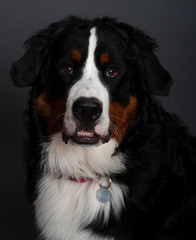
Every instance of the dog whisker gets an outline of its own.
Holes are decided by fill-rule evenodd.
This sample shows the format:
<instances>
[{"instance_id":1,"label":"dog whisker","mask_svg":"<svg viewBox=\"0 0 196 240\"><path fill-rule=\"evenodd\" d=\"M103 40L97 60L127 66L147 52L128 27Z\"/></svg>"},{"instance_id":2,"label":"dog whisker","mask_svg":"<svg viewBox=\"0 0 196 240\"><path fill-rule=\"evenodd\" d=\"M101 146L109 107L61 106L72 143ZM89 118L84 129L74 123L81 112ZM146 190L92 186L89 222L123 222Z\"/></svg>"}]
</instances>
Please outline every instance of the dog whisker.
<instances>
[{"instance_id":1,"label":"dog whisker","mask_svg":"<svg viewBox=\"0 0 196 240\"><path fill-rule=\"evenodd\" d=\"M116 136L118 140L119 138L120 142L122 140L122 136L119 130L118 131L118 127L113 123L111 122L109 123L110 129L114 135L115 136Z\"/></svg>"},{"instance_id":2,"label":"dog whisker","mask_svg":"<svg viewBox=\"0 0 196 240\"><path fill-rule=\"evenodd\" d=\"M122 118L116 117L118 116L112 115L110 114L109 116L114 118L120 121L118 123L122 121L122 122L129 123L126 121Z\"/></svg>"},{"instance_id":3,"label":"dog whisker","mask_svg":"<svg viewBox=\"0 0 196 240\"><path fill-rule=\"evenodd\" d=\"M50 131L53 127L56 121L58 120L63 116L64 116L65 113L61 113L63 114L58 115L52 122L49 127L49 129ZM64 124L62 123L61 125L60 123L56 129L57 132L58 130L63 128Z\"/></svg>"}]
</instances>

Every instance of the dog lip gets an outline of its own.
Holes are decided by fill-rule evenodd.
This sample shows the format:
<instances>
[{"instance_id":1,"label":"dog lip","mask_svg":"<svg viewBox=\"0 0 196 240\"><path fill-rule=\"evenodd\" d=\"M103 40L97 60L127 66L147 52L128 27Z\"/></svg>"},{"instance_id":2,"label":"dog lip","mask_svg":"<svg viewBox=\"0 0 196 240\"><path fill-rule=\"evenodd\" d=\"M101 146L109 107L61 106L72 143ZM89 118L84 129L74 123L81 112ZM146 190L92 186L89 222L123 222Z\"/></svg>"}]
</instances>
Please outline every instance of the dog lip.
<instances>
[{"instance_id":1,"label":"dog lip","mask_svg":"<svg viewBox=\"0 0 196 240\"><path fill-rule=\"evenodd\" d=\"M109 133L105 136L101 136L94 131L92 131L85 129L86 130L74 131L76 132L72 135L67 136L64 131L63 133L62 131L62 137L63 141L67 144L69 140L75 144L84 145L96 145L100 143L101 141L104 144L108 142L110 139L110 133Z\"/></svg>"},{"instance_id":2,"label":"dog lip","mask_svg":"<svg viewBox=\"0 0 196 240\"><path fill-rule=\"evenodd\" d=\"M74 143L78 144L91 145L98 144L101 138L100 139L100 135L97 134L93 131L92 131L85 129L86 130L77 131L72 137L71 135L71 139Z\"/></svg>"}]
</instances>

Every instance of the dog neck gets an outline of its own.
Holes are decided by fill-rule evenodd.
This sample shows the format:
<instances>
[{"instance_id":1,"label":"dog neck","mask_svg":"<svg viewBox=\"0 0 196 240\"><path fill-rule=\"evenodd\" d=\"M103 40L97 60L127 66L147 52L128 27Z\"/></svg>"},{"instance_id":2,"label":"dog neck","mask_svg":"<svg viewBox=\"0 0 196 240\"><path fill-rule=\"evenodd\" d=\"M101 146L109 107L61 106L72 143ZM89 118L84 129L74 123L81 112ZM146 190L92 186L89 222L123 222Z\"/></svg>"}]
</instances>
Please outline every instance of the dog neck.
<instances>
[{"instance_id":1,"label":"dog neck","mask_svg":"<svg viewBox=\"0 0 196 240\"><path fill-rule=\"evenodd\" d=\"M79 181L82 179L94 179L96 174L98 173L101 175L109 175L117 173L123 172L125 168L124 163L123 157L120 153L114 154L115 150L118 145L116 141L112 139L106 144L102 144L98 146L89 146L87 147L78 145L74 145L71 143L64 144L63 139L62 141L61 133L57 133L52 136L50 141L43 144L43 158L42 162L45 170L58 178L63 177L68 178L70 177Z\"/></svg>"}]
</instances>

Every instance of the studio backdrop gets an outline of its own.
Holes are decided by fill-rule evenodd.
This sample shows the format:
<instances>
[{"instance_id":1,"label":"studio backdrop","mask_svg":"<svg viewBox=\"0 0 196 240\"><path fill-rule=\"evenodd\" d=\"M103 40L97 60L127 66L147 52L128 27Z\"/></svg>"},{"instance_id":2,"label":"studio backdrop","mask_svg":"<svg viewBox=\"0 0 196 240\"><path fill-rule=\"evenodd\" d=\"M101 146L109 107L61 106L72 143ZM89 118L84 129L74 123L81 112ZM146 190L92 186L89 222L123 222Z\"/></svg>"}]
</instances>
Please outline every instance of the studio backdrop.
<instances>
[{"instance_id":1,"label":"studio backdrop","mask_svg":"<svg viewBox=\"0 0 196 240\"><path fill-rule=\"evenodd\" d=\"M157 40L159 47L156 52L162 64L170 73L173 79L174 83L169 97L160 98L163 104L168 111L177 113L185 122L189 126L192 133L196 135L196 76L195 72L196 64L196 0L143 0L43 0L39 1L33 0L1 0L0 7L0 70L1 76L0 87L1 95L0 108L1 112L0 123L1 130L0 139L1 183L0 239L5 240L31 240L35 239L32 212L25 193L25 173L22 152L23 141L25 133L23 114L25 110L29 88L20 89L13 86L9 73L12 62L16 61L24 52L22 46L24 41L37 31L43 28L52 22L62 19L70 15L74 15L91 18L103 16L115 17L129 24L142 29L149 35Z\"/></svg>"}]
</instances>

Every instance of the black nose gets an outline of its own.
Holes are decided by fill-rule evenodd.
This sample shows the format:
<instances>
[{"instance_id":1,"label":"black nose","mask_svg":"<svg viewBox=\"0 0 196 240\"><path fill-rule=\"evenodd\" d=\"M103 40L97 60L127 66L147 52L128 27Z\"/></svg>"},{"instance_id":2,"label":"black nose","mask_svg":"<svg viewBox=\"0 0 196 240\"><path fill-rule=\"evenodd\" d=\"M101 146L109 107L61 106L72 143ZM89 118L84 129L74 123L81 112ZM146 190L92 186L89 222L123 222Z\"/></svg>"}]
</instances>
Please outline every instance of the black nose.
<instances>
[{"instance_id":1,"label":"black nose","mask_svg":"<svg viewBox=\"0 0 196 240\"><path fill-rule=\"evenodd\" d=\"M80 121L91 122L93 122L100 118L102 111L102 104L98 99L94 98L79 97L74 103L73 106L73 113L74 117Z\"/></svg>"}]
</instances>

